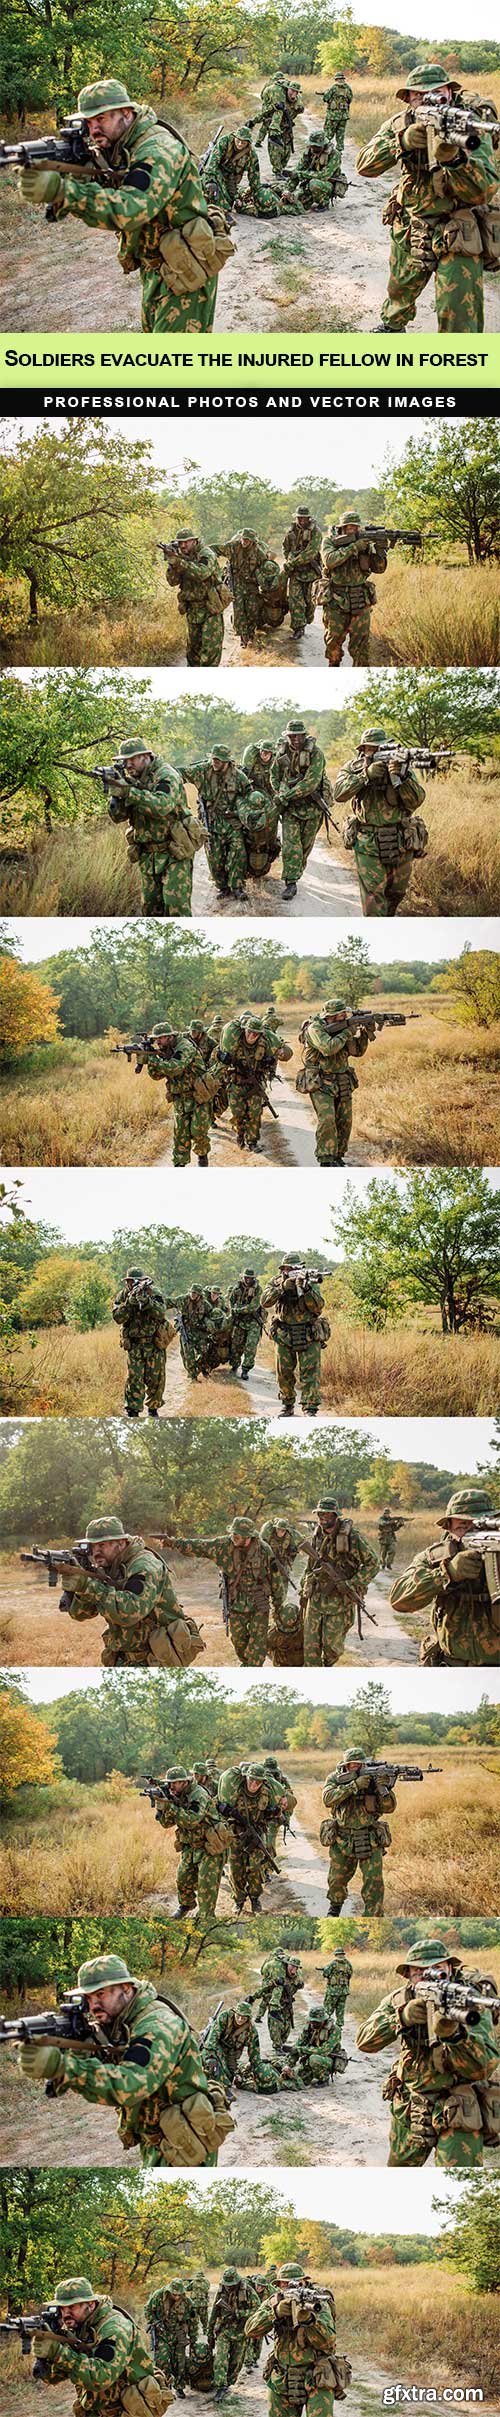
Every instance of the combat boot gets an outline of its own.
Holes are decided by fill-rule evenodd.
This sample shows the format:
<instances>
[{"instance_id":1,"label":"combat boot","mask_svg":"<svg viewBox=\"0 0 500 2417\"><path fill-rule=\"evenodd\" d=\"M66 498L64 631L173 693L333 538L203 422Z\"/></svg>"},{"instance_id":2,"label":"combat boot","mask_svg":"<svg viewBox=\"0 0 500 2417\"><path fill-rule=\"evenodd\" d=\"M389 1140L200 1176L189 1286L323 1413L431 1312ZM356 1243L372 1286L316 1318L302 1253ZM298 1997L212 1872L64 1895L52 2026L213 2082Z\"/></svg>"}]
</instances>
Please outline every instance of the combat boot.
<instances>
[{"instance_id":1,"label":"combat boot","mask_svg":"<svg viewBox=\"0 0 500 2417\"><path fill-rule=\"evenodd\" d=\"M286 899L292 899L297 893L297 883L294 881L290 881L283 884L283 897Z\"/></svg>"}]
</instances>

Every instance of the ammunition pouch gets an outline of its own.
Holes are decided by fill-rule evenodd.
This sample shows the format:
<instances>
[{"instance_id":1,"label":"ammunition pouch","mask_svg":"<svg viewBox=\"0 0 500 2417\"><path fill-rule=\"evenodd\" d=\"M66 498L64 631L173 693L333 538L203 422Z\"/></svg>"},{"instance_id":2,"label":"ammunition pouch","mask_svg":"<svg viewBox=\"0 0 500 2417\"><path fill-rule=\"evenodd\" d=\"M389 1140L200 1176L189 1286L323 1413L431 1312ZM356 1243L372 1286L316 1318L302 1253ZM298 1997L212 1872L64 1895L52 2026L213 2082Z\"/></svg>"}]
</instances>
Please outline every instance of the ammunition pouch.
<instances>
[{"instance_id":1,"label":"ammunition pouch","mask_svg":"<svg viewBox=\"0 0 500 2417\"><path fill-rule=\"evenodd\" d=\"M434 230L432 241L434 260L445 258L458 257L481 259L483 251L481 235L476 214L471 208L463 208L453 214L451 218Z\"/></svg>"},{"instance_id":2,"label":"ammunition pouch","mask_svg":"<svg viewBox=\"0 0 500 2417\"><path fill-rule=\"evenodd\" d=\"M376 1822L376 1842L380 1847L383 1855L387 1851L391 1844L391 1833L389 1825L383 1818Z\"/></svg>"},{"instance_id":3,"label":"ammunition pouch","mask_svg":"<svg viewBox=\"0 0 500 2417\"><path fill-rule=\"evenodd\" d=\"M217 1827L207 1827L204 1834L203 1852L216 1859L221 1859L234 1842L234 1834L230 1826L222 1823Z\"/></svg>"},{"instance_id":4,"label":"ammunition pouch","mask_svg":"<svg viewBox=\"0 0 500 2417\"><path fill-rule=\"evenodd\" d=\"M223 213L213 204L209 216L195 215L184 223L183 227L171 227L159 237L159 251L162 277L172 292L180 296L201 291L221 268L234 251L235 247L225 228Z\"/></svg>"},{"instance_id":5,"label":"ammunition pouch","mask_svg":"<svg viewBox=\"0 0 500 2417\"><path fill-rule=\"evenodd\" d=\"M353 811L347 817L342 827L342 837L344 845L348 850L353 850L362 827L359 819Z\"/></svg>"},{"instance_id":6,"label":"ammunition pouch","mask_svg":"<svg viewBox=\"0 0 500 2417\"><path fill-rule=\"evenodd\" d=\"M482 2121L482 2128L484 2145L490 2147L496 2147L500 2145L500 2085L493 2083L476 2086Z\"/></svg>"},{"instance_id":7,"label":"ammunition pouch","mask_svg":"<svg viewBox=\"0 0 500 2417\"><path fill-rule=\"evenodd\" d=\"M159 2116L159 2129L165 2154L165 2162L174 2167L204 2166L220 2140L232 2126L232 2120L226 2121L226 2131L221 2135L219 2128L220 2116L215 2114L212 2097L194 2090L181 2104L162 2109Z\"/></svg>"},{"instance_id":8,"label":"ammunition pouch","mask_svg":"<svg viewBox=\"0 0 500 2417\"><path fill-rule=\"evenodd\" d=\"M146 2378L140 2385L131 2382L121 2389L121 2407L128 2417L162 2417L162 2413L168 2406L173 2395L165 2379L161 2384L158 2376Z\"/></svg>"},{"instance_id":9,"label":"ammunition pouch","mask_svg":"<svg viewBox=\"0 0 500 2417\"><path fill-rule=\"evenodd\" d=\"M481 237L483 265L486 270L493 273L498 272L500 268L500 205L492 203L488 206L477 207L476 215Z\"/></svg>"},{"instance_id":10,"label":"ammunition pouch","mask_svg":"<svg viewBox=\"0 0 500 2417\"><path fill-rule=\"evenodd\" d=\"M330 2363L333 2371L333 2397L337 2400L344 2399L352 2379L352 2365L348 2358L342 2354L335 2353Z\"/></svg>"},{"instance_id":11,"label":"ammunition pouch","mask_svg":"<svg viewBox=\"0 0 500 2417\"><path fill-rule=\"evenodd\" d=\"M376 829L376 847L382 865L388 870L396 867L402 855L407 854L409 847L409 825L405 826L401 823L383 825Z\"/></svg>"},{"instance_id":12,"label":"ammunition pouch","mask_svg":"<svg viewBox=\"0 0 500 2417\"><path fill-rule=\"evenodd\" d=\"M434 2107L432 2118L433 2131L440 2139L457 2130L478 2136L482 2130L481 2110L476 2089L464 2083L460 2083L451 2089L447 2100ZM496 2092L497 2099L500 2108L500 2093Z\"/></svg>"},{"instance_id":13,"label":"ammunition pouch","mask_svg":"<svg viewBox=\"0 0 500 2417\"><path fill-rule=\"evenodd\" d=\"M196 816L187 809L174 823L170 837L169 846L170 858L175 862L186 862L192 860L204 842L204 831Z\"/></svg>"},{"instance_id":14,"label":"ammunition pouch","mask_svg":"<svg viewBox=\"0 0 500 2417\"><path fill-rule=\"evenodd\" d=\"M427 827L423 818L420 814L412 815L408 829L407 844L413 856L417 859L423 857L427 849L429 836Z\"/></svg>"},{"instance_id":15,"label":"ammunition pouch","mask_svg":"<svg viewBox=\"0 0 500 2417\"><path fill-rule=\"evenodd\" d=\"M321 1821L319 1836L321 1845L330 1846L334 1844L337 1836L337 1826L335 1820L330 1817Z\"/></svg>"},{"instance_id":16,"label":"ammunition pouch","mask_svg":"<svg viewBox=\"0 0 500 2417\"><path fill-rule=\"evenodd\" d=\"M197 1658L200 1648L200 1635L194 1623L183 1617L167 1626L159 1622L156 1628L152 1630L149 1640L149 1649L154 1663L164 1667L172 1668L181 1665L186 1667Z\"/></svg>"}]
</instances>

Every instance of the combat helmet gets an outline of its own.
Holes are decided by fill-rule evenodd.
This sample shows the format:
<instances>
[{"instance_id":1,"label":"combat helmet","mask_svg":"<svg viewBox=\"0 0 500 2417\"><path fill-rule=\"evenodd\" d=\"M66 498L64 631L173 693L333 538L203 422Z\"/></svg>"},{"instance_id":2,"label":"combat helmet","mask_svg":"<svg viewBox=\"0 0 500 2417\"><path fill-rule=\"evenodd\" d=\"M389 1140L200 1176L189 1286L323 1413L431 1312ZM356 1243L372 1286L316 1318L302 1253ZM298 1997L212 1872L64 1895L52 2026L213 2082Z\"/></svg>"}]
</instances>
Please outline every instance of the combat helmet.
<instances>
[{"instance_id":1,"label":"combat helmet","mask_svg":"<svg viewBox=\"0 0 500 2417\"><path fill-rule=\"evenodd\" d=\"M131 99L125 85L114 77L100 80L80 90L77 99L77 115L84 119L103 115L112 110L124 108L130 108L137 113L138 104Z\"/></svg>"},{"instance_id":2,"label":"combat helmet","mask_svg":"<svg viewBox=\"0 0 500 2417\"><path fill-rule=\"evenodd\" d=\"M94 2302L98 2295L87 2277L78 2276L63 2279L57 2284L54 2294L55 2305L59 2307L70 2306L80 2302Z\"/></svg>"},{"instance_id":3,"label":"combat helmet","mask_svg":"<svg viewBox=\"0 0 500 2417\"><path fill-rule=\"evenodd\" d=\"M77 1975L77 1988L84 1995L90 1995L96 1990L131 1983L134 1987L138 1986L136 1977L130 1974L127 1964L121 1956L111 1953L97 1956L81 1965Z\"/></svg>"},{"instance_id":4,"label":"combat helmet","mask_svg":"<svg viewBox=\"0 0 500 2417\"><path fill-rule=\"evenodd\" d=\"M396 98L406 99L409 93L415 90L432 93L434 89L447 86L454 95L461 90L460 80L450 75L445 66L436 62L427 61L425 65L417 65L414 72L409 71L405 86L397 89Z\"/></svg>"},{"instance_id":5,"label":"combat helmet","mask_svg":"<svg viewBox=\"0 0 500 2417\"><path fill-rule=\"evenodd\" d=\"M88 1523L84 1538L77 1539L77 1544L81 1545L112 1541L121 1542L127 1542L131 1540L131 1532L125 1530L121 1521L113 1515L109 1514L92 1520Z\"/></svg>"},{"instance_id":6,"label":"combat helmet","mask_svg":"<svg viewBox=\"0 0 500 2417\"><path fill-rule=\"evenodd\" d=\"M404 1962L397 1965L396 1971L403 1976L411 1975L415 1967L421 1968L446 1962L450 1964L453 1970L461 1969L461 1957L449 1950L446 1943L435 1939L421 1941L420 1945L413 1945L408 1951Z\"/></svg>"},{"instance_id":7,"label":"combat helmet","mask_svg":"<svg viewBox=\"0 0 500 2417\"><path fill-rule=\"evenodd\" d=\"M142 736L134 735L123 740L120 744L118 752L119 761L125 761L129 758L144 754L152 757L152 751Z\"/></svg>"},{"instance_id":8,"label":"combat helmet","mask_svg":"<svg viewBox=\"0 0 500 2417\"><path fill-rule=\"evenodd\" d=\"M453 1493L448 1502L445 1513L437 1519L437 1526L446 1526L450 1519L466 1517L472 1519L492 1515L495 1507L488 1489L480 1486L470 1486L459 1489Z\"/></svg>"}]
</instances>

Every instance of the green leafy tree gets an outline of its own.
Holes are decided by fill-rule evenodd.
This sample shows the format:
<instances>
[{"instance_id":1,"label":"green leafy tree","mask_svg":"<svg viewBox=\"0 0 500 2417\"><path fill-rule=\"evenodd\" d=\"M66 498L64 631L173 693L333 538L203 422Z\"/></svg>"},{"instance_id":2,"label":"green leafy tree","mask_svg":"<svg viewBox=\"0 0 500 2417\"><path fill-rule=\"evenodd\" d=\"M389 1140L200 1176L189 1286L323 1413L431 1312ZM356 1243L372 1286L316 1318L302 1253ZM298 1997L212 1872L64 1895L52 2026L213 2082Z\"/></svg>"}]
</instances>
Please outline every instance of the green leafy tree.
<instances>
[{"instance_id":1,"label":"green leafy tree","mask_svg":"<svg viewBox=\"0 0 500 2417\"><path fill-rule=\"evenodd\" d=\"M328 978L329 987L345 1000L350 1007L356 1008L372 985L374 978L369 949L366 943L360 938L349 937L346 941L340 943L338 947L332 954L329 961Z\"/></svg>"},{"instance_id":2,"label":"green leafy tree","mask_svg":"<svg viewBox=\"0 0 500 2417\"><path fill-rule=\"evenodd\" d=\"M390 1698L381 1682L371 1681L357 1695L349 1715L349 1727L352 1740L369 1759L376 1759L393 1727Z\"/></svg>"},{"instance_id":3,"label":"green leafy tree","mask_svg":"<svg viewBox=\"0 0 500 2417\"><path fill-rule=\"evenodd\" d=\"M446 966L434 984L434 988L450 993L458 1002L461 1021L487 1030L500 1019L500 955L494 950L472 948L470 942L466 942L460 957Z\"/></svg>"},{"instance_id":4,"label":"green leafy tree","mask_svg":"<svg viewBox=\"0 0 500 2417\"><path fill-rule=\"evenodd\" d=\"M40 600L58 607L145 595L153 575L146 567L142 523L154 504L155 478L148 444L136 439L131 445L120 434L92 421L70 422L54 429L47 423L13 440L9 430L0 457L0 571L10 583L21 579L27 584L30 621L37 621Z\"/></svg>"},{"instance_id":5,"label":"green leafy tree","mask_svg":"<svg viewBox=\"0 0 500 2417\"><path fill-rule=\"evenodd\" d=\"M461 2194L457 2203L434 2201L435 2208L443 2217L444 2243L441 2253L446 2263L465 2276L470 2288L475 2292L497 2293L500 2264L500 2197L494 2179L480 2173L470 2176L461 2186Z\"/></svg>"},{"instance_id":6,"label":"green leafy tree","mask_svg":"<svg viewBox=\"0 0 500 2417\"><path fill-rule=\"evenodd\" d=\"M465 1286L470 1304L485 1292L496 1298L500 1295L500 1195L493 1190L486 1175L472 1170L426 1170L397 1181L371 1181L362 1200L357 1200L351 1186L347 1187L343 1211L332 1220L336 1243L343 1244L353 1295L364 1315L376 1322L401 1313L410 1301L439 1306L443 1334L456 1331L459 1323L459 1304Z\"/></svg>"},{"instance_id":7,"label":"green leafy tree","mask_svg":"<svg viewBox=\"0 0 500 2417\"><path fill-rule=\"evenodd\" d=\"M111 1288L98 1267L88 1266L84 1275L70 1292L67 1307L68 1322L81 1332L92 1331L106 1324L109 1319L111 1300Z\"/></svg>"},{"instance_id":8,"label":"green leafy tree","mask_svg":"<svg viewBox=\"0 0 500 2417\"><path fill-rule=\"evenodd\" d=\"M361 726L380 723L386 726L389 736L401 738L410 745L434 747L447 744L453 751L480 758L498 731L500 680L497 670L464 671L458 668L442 672L406 667L387 674L372 671L350 707L349 728L357 739Z\"/></svg>"},{"instance_id":9,"label":"green leafy tree","mask_svg":"<svg viewBox=\"0 0 500 2417\"><path fill-rule=\"evenodd\" d=\"M500 433L496 419L469 420L455 426L451 423L427 430L425 445L412 436L399 463L388 467L383 485L384 505L396 520L419 526L435 539L440 552L445 542L455 541L466 547L469 564L480 564L490 559L500 532Z\"/></svg>"}]
</instances>

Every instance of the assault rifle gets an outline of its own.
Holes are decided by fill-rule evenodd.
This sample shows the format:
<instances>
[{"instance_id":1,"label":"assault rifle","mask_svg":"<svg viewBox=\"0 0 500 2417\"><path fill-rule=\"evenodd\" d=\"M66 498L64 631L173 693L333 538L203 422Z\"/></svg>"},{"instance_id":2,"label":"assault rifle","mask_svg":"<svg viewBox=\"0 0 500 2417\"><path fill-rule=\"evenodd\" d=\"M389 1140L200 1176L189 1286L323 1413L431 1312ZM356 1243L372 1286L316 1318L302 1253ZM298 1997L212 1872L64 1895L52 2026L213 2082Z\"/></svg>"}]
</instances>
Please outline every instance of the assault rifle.
<instances>
[{"instance_id":1,"label":"assault rifle","mask_svg":"<svg viewBox=\"0 0 500 2417\"><path fill-rule=\"evenodd\" d=\"M373 524L367 524L350 536L348 531L332 531L335 544L349 546L353 544L361 546L366 543L376 545L381 551L400 542L414 549L420 548L423 543L423 536L421 531L417 529L390 528Z\"/></svg>"},{"instance_id":2,"label":"assault rifle","mask_svg":"<svg viewBox=\"0 0 500 2417\"><path fill-rule=\"evenodd\" d=\"M385 742L376 751L379 758L401 764L407 763L426 769L438 769L441 764L445 762L449 765L455 760L454 753L450 748L442 747L434 750L423 745L419 747L395 740ZM361 743L356 753L362 757L365 751Z\"/></svg>"},{"instance_id":3,"label":"assault rifle","mask_svg":"<svg viewBox=\"0 0 500 2417\"><path fill-rule=\"evenodd\" d=\"M149 1046L151 1035L146 1031L136 1036L128 1038L121 1043L113 1045L110 1054L114 1055L125 1054L130 1065L133 1056L139 1054ZM140 1074L144 1069L136 1065L135 1073Z\"/></svg>"},{"instance_id":4,"label":"assault rifle","mask_svg":"<svg viewBox=\"0 0 500 2417\"><path fill-rule=\"evenodd\" d=\"M87 2039L92 2029L89 2020L86 1998L77 1990L71 1990L63 1996L57 2009L47 2009L35 2014L27 2014L12 2020L0 2019L0 2043L13 2041L21 2043L50 2038L82 2041Z\"/></svg>"},{"instance_id":5,"label":"assault rifle","mask_svg":"<svg viewBox=\"0 0 500 2417\"><path fill-rule=\"evenodd\" d=\"M224 2005L224 1997L222 1996L213 2013L209 2016L202 2032L199 2036L198 2044L201 2051L206 2042L213 2024Z\"/></svg>"},{"instance_id":6,"label":"assault rifle","mask_svg":"<svg viewBox=\"0 0 500 2417\"><path fill-rule=\"evenodd\" d=\"M251 1821L250 1817L239 1812L237 1808L224 1804L221 1808L224 1817L230 1826L234 1828L238 1836L252 1845L257 1845L260 1853L265 1863L266 1873L272 1872L279 1877L279 1867L259 1828Z\"/></svg>"},{"instance_id":7,"label":"assault rifle","mask_svg":"<svg viewBox=\"0 0 500 2417\"><path fill-rule=\"evenodd\" d=\"M70 1564L89 1570L92 1568L91 1553L87 1545L74 1545L55 1550L51 1548L44 1550L35 1547L30 1551L22 1551L19 1556L22 1564L33 1564L47 1569L49 1589L55 1589L58 1583L59 1574L63 1566Z\"/></svg>"},{"instance_id":8,"label":"assault rifle","mask_svg":"<svg viewBox=\"0 0 500 2417\"><path fill-rule=\"evenodd\" d=\"M220 136L224 131L224 121L221 121L219 126L212 138L209 141L203 154L198 161L199 175L208 167L212 153Z\"/></svg>"},{"instance_id":9,"label":"assault rifle","mask_svg":"<svg viewBox=\"0 0 500 2417\"><path fill-rule=\"evenodd\" d=\"M66 168L70 173L82 166L92 166L97 180L103 184L112 184L121 181L115 170L91 144L85 126L80 117L76 115L64 121L57 134L49 134L39 138L24 138L11 146L0 141L0 168L25 168L51 166L63 173Z\"/></svg>"},{"instance_id":10,"label":"assault rifle","mask_svg":"<svg viewBox=\"0 0 500 2417\"><path fill-rule=\"evenodd\" d=\"M435 130L447 140L461 144L466 148L477 149L480 136L488 129L488 121L478 117L466 108L440 101L423 100L421 104L413 105L406 115L406 125L416 124Z\"/></svg>"},{"instance_id":11,"label":"assault rifle","mask_svg":"<svg viewBox=\"0 0 500 2417\"><path fill-rule=\"evenodd\" d=\"M167 1312L172 1319L185 1350L189 1354L192 1349L189 1336L181 1310L177 1302L172 1302L167 1301L166 1306ZM162 1541L161 1536L158 1540Z\"/></svg>"},{"instance_id":12,"label":"assault rifle","mask_svg":"<svg viewBox=\"0 0 500 2417\"><path fill-rule=\"evenodd\" d=\"M33 2336L43 2331L49 2331L56 2335L61 2334L63 2309L51 2302L35 2312L5 2319L0 2322L0 2335L17 2335L20 2340L22 2356L30 2356Z\"/></svg>"},{"instance_id":13,"label":"assault rifle","mask_svg":"<svg viewBox=\"0 0 500 2417\"><path fill-rule=\"evenodd\" d=\"M148 1797L154 1807L155 1799L168 1800L177 1803L177 1799L173 1799L167 1783L150 1776L145 1778L144 1785L140 1787L139 1792L140 1796Z\"/></svg>"},{"instance_id":14,"label":"assault rifle","mask_svg":"<svg viewBox=\"0 0 500 2417\"><path fill-rule=\"evenodd\" d=\"M391 1785L397 1778L406 1783L423 1781L425 1775L440 1773L442 1767L428 1765L425 1773L419 1766L403 1765L381 1761L365 1762L361 1756L362 1766L362 1775L381 1779L387 1784Z\"/></svg>"},{"instance_id":15,"label":"assault rifle","mask_svg":"<svg viewBox=\"0 0 500 2417\"><path fill-rule=\"evenodd\" d=\"M119 785L123 786L127 785L127 778L124 763L118 761L111 765L89 768L80 764L72 765L69 769L81 777L98 782L106 789Z\"/></svg>"},{"instance_id":16,"label":"assault rifle","mask_svg":"<svg viewBox=\"0 0 500 2417\"><path fill-rule=\"evenodd\" d=\"M360 1640L363 1640L362 1614L374 1625L378 1626L376 1616L369 1610L363 1595L356 1599L355 1611L356 1615L357 1634Z\"/></svg>"},{"instance_id":17,"label":"assault rifle","mask_svg":"<svg viewBox=\"0 0 500 2417\"><path fill-rule=\"evenodd\" d=\"M480 2014L486 2010L491 2012L495 2015L500 2013L500 1998L492 1993L479 1994L466 1984L450 1980L439 1980L433 1977L433 1967L424 1970L422 1980L413 1983L406 2002L411 2002L411 1998L423 1996L428 1999L440 2010L446 2013L461 2013L473 2023L479 2019Z\"/></svg>"},{"instance_id":18,"label":"assault rifle","mask_svg":"<svg viewBox=\"0 0 500 2417\"><path fill-rule=\"evenodd\" d=\"M372 1009L353 1009L347 1011L347 1019L351 1028L358 1026L368 1031L376 1031L386 1025L391 1026L404 1026L410 1020L422 1020L418 1015L412 1012L408 1015Z\"/></svg>"},{"instance_id":19,"label":"assault rifle","mask_svg":"<svg viewBox=\"0 0 500 2417\"><path fill-rule=\"evenodd\" d=\"M222 1620L226 1636L227 1638L230 1633L230 1616L229 1593L227 1579L224 1572L221 1570L219 1578L219 1594L221 1606Z\"/></svg>"}]
</instances>

